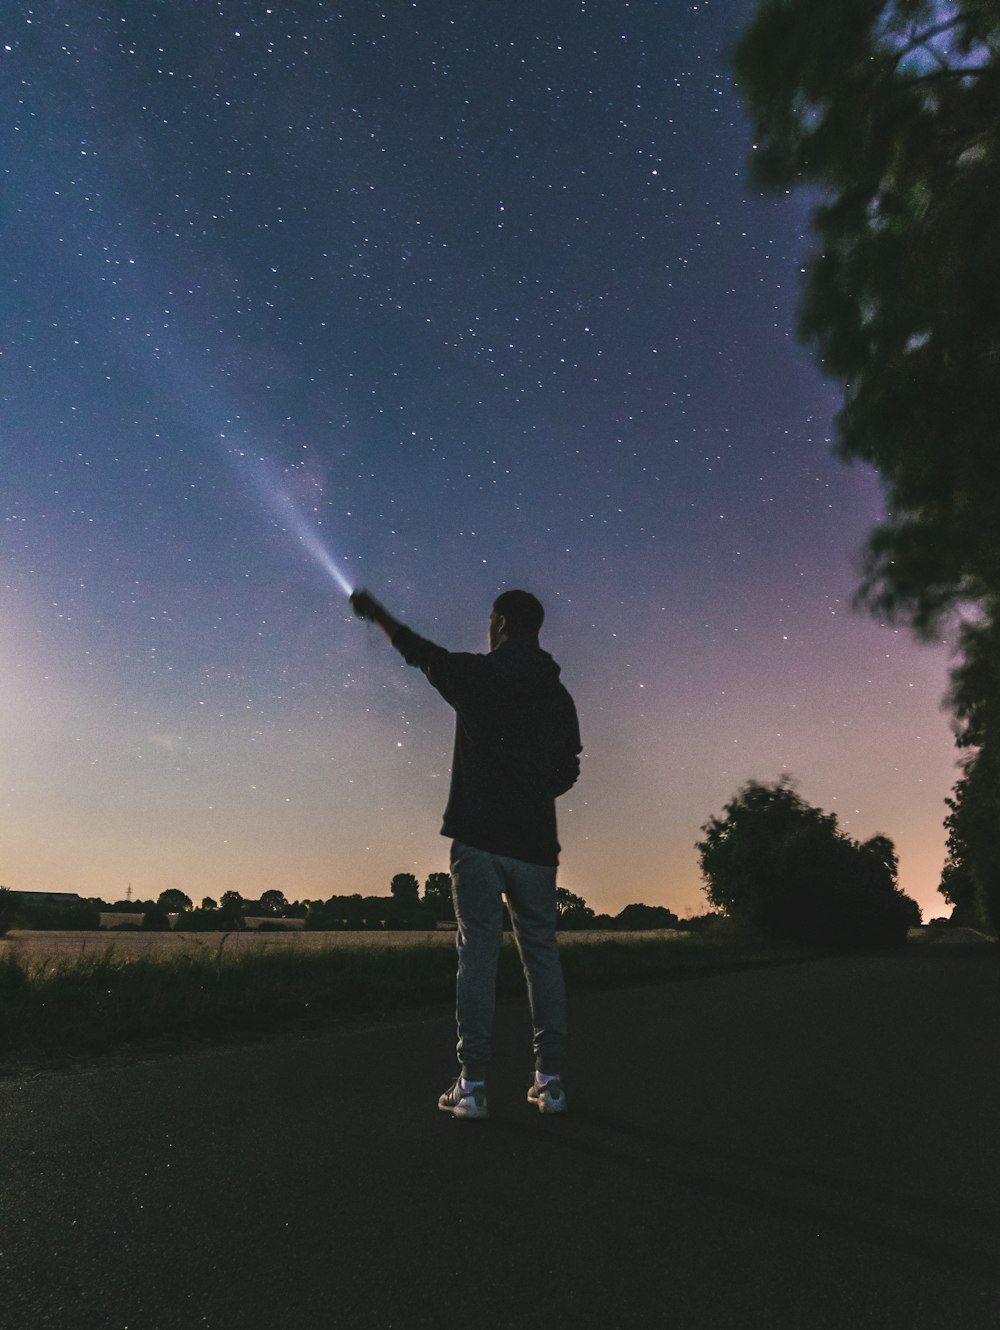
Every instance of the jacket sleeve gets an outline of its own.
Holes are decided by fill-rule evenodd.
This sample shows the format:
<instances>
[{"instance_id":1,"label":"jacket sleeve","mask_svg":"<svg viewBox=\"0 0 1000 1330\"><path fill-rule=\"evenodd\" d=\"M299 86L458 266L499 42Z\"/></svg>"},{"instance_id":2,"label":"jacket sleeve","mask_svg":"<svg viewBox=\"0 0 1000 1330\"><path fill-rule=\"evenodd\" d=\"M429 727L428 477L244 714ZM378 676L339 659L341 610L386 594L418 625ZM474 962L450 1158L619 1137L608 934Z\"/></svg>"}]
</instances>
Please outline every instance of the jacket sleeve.
<instances>
[{"instance_id":1,"label":"jacket sleeve","mask_svg":"<svg viewBox=\"0 0 1000 1330\"><path fill-rule=\"evenodd\" d=\"M393 645L400 653L407 664L421 669L428 680L447 702L457 707L475 683L475 679L482 665L483 658L472 653L453 653L423 637L404 626L395 634Z\"/></svg>"}]
</instances>

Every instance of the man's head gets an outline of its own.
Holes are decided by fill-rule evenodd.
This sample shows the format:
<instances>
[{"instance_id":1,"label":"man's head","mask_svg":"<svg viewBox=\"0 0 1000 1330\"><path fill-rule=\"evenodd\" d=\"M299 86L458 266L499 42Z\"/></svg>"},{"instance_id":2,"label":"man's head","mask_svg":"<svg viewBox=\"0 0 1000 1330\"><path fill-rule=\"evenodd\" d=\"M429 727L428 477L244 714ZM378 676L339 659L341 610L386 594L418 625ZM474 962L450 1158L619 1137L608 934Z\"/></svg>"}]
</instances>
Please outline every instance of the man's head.
<instances>
[{"instance_id":1,"label":"man's head","mask_svg":"<svg viewBox=\"0 0 1000 1330\"><path fill-rule=\"evenodd\" d=\"M511 590L501 593L494 602L489 623L489 644L491 651L502 642L510 639L536 641L544 618L544 610L539 600L530 593L522 590Z\"/></svg>"}]
</instances>

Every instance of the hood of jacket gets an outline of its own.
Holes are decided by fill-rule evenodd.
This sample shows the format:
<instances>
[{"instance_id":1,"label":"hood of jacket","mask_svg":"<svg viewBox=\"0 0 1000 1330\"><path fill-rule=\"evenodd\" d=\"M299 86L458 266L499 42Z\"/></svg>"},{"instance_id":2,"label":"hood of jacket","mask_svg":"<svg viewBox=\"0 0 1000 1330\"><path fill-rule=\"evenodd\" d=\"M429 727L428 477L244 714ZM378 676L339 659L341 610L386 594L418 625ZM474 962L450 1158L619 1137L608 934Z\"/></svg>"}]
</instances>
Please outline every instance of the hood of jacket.
<instances>
[{"instance_id":1,"label":"hood of jacket","mask_svg":"<svg viewBox=\"0 0 1000 1330\"><path fill-rule=\"evenodd\" d=\"M499 683L512 695L525 698L535 698L555 691L560 686L560 668L551 655L534 643L507 639L489 653L489 657Z\"/></svg>"}]
</instances>

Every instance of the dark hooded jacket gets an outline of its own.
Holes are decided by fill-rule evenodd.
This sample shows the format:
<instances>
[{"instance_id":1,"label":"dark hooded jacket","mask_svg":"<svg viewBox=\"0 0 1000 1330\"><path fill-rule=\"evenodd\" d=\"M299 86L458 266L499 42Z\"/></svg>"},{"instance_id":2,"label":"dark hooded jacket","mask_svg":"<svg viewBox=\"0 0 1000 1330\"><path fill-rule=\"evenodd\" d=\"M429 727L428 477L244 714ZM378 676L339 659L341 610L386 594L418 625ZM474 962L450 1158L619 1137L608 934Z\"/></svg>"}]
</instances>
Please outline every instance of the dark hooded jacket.
<instances>
[{"instance_id":1,"label":"dark hooded jacket","mask_svg":"<svg viewBox=\"0 0 1000 1330\"><path fill-rule=\"evenodd\" d=\"M409 665L417 666L457 714L450 792L441 834L477 849L542 865L557 865L559 850L556 829L555 798L573 786L579 774L581 744L574 700L560 681L560 669L550 655L532 642L506 640L486 655L450 652L403 627L392 641Z\"/></svg>"}]
</instances>

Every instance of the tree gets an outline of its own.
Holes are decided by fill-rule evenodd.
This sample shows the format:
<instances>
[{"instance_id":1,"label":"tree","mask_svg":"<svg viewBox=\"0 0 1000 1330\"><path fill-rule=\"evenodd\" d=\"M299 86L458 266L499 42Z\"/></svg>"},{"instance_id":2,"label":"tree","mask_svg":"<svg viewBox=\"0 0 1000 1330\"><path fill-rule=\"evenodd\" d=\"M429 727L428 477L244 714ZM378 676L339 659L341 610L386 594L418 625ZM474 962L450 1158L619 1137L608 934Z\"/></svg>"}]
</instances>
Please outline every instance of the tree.
<instances>
[{"instance_id":1,"label":"tree","mask_svg":"<svg viewBox=\"0 0 1000 1330\"><path fill-rule=\"evenodd\" d=\"M406 929L416 927L420 922L419 880L412 873L398 873L392 879L390 885L391 899L384 913L386 926L390 928Z\"/></svg>"},{"instance_id":2,"label":"tree","mask_svg":"<svg viewBox=\"0 0 1000 1330\"><path fill-rule=\"evenodd\" d=\"M919 908L896 887L896 855L891 841L881 834L860 845L839 831L836 817L806 803L799 797L789 776L769 786L750 780L726 807L724 818L712 817L702 829L705 839L697 844L709 902L742 925L776 939L811 945L862 946L904 943L908 926L920 922Z\"/></svg>"},{"instance_id":3,"label":"tree","mask_svg":"<svg viewBox=\"0 0 1000 1330\"><path fill-rule=\"evenodd\" d=\"M314 902L309 908L305 918L304 929L308 931L328 931L344 925L327 904L323 902Z\"/></svg>"},{"instance_id":4,"label":"tree","mask_svg":"<svg viewBox=\"0 0 1000 1330\"><path fill-rule=\"evenodd\" d=\"M4 936L12 926L20 903L20 895L0 885L0 936Z\"/></svg>"},{"instance_id":5,"label":"tree","mask_svg":"<svg viewBox=\"0 0 1000 1330\"><path fill-rule=\"evenodd\" d=\"M167 912L157 905L151 905L144 913L141 925L142 931L169 931L171 927Z\"/></svg>"},{"instance_id":6,"label":"tree","mask_svg":"<svg viewBox=\"0 0 1000 1330\"><path fill-rule=\"evenodd\" d=\"M583 898L572 893L564 888L556 887L556 901L557 929L564 930L584 929L589 928L595 916L594 910L588 906Z\"/></svg>"},{"instance_id":7,"label":"tree","mask_svg":"<svg viewBox=\"0 0 1000 1330\"><path fill-rule=\"evenodd\" d=\"M412 873L398 873L392 879L390 885L390 892L393 899L404 907L416 907L419 901L419 894L420 888L418 879Z\"/></svg>"},{"instance_id":8,"label":"tree","mask_svg":"<svg viewBox=\"0 0 1000 1330\"><path fill-rule=\"evenodd\" d=\"M220 909L227 927L235 931L245 928L244 907L244 899L238 891L229 890L223 893L220 903Z\"/></svg>"},{"instance_id":9,"label":"tree","mask_svg":"<svg viewBox=\"0 0 1000 1330\"><path fill-rule=\"evenodd\" d=\"M799 329L817 351L822 367L844 385L844 402L837 421L840 454L874 464L886 485L888 516L870 539L863 599L877 610L904 614L920 630L934 633L944 612L1000 593L1000 452L996 445L1000 415L996 382L1000 353L1000 252L996 244L1000 206L1000 9L984 0L955 0L944 9L936 0L846 0L818 7L813 0L765 0L735 51L734 68L754 124L753 179L770 190L816 187L824 197L812 216L817 245L808 263Z\"/></svg>"},{"instance_id":10,"label":"tree","mask_svg":"<svg viewBox=\"0 0 1000 1330\"><path fill-rule=\"evenodd\" d=\"M676 929L680 920L672 911L662 906L652 906L641 903L632 903L623 908L615 918L614 925L619 929L634 931L666 929Z\"/></svg>"},{"instance_id":11,"label":"tree","mask_svg":"<svg viewBox=\"0 0 1000 1330\"><path fill-rule=\"evenodd\" d=\"M168 913L181 913L192 908L192 900L183 892L177 889L168 889L160 893L156 903L159 909Z\"/></svg>"},{"instance_id":12,"label":"tree","mask_svg":"<svg viewBox=\"0 0 1000 1330\"><path fill-rule=\"evenodd\" d=\"M1000 775L991 750L980 749L965 762L962 775L947 802L950 811L944 822L948 831L947 854L939 890L953 907L952 923L995 933L1000 915L1000 812L997 807Z\"/></svg>"},{"instance_id":13,"label":"tree","mask_svg":"<svg viewBox=\"0 0 1000 1330\"><path fill-rule=\"evenodd\" d=\"M808 263L799 327L826 371L843 384L843 405L837 419L839 453L874 464L885 484L887 517L870 536L859 601L877 614L908 621L918 634L932 639L951 615L963 619L952 696L961 747L979 749L985 773L1000 769L1000 395L996 388L1000 356L1000 246L1000 7L991 0L847 0L820 6L812 0L764 0L735 51L734 68L754 125L753 179L767 189L812 187L823 197L812 218L817 245ZM1000 902L994 833L982 840L970 823L960 863L950 862L950 891L967 875L1000 933ZM958 798L971 797L1000 825L1000 785L983 777L963 786ZM981 760L973 753L964 763L966 778Z\"/></svg>"},{"instance_id":14,"label":"tree","mask_svg":"<svg viewBox=\"0 0 1000 1330\"><path fill-rule=\"evenodd\" d=\"M233 925L231 919L225 915L223 911L213 905L208 907L203 904L201 907L182 913L178 918L175 926L177 931L190 932L219 932L232 931Z\"/></svg>"},{"instance_id":15,"label":"tree","mask_svg":"<svg viewBox=\"0 0 1000 1330\"><path fill-rule=\"evenodd\" d=\"M218 909L218 903L213 898L205 896L201 903L200 909L204 911Z\"/></svg>"},{"instance_id":16,"label":"tree","mask_svg":"<svg viewBox=\"0 0 1000 1330\"><path fill-rule=\"evenodd\" d=\"M446 921L455 919L453 904L451 875L441 871L432 873L427 877L424 887L423 902L434 921Z\"/></svg>"},{"instance_id":17,"label":"tree","mask_svg":"<svg viewBox=\"0 0 1000 1330\"><path fill-rule=\"evenodd\" d=\"M283 915L288 908L288 903L284 893L276 888L264 892L260 898L259 904L263 913L271 915Z\"/></svg>"},{"instance_id":18,"label":"tree","mask_svg":"<svg viewBox=\"0 0 1000 1330\"><path fill-rule=\"evenodd\" d=\"M986 616L980 622L963 625L961 645L963 660L953 672L949 700L960 726L957 742L966 753L961 764L962 774L947 802L950 811L944 820L948 835L948 855L939 889L954 906L955 922L982 929L1000 937L1000 711L1000 615Z\"/></svg>"}]
</instances>

